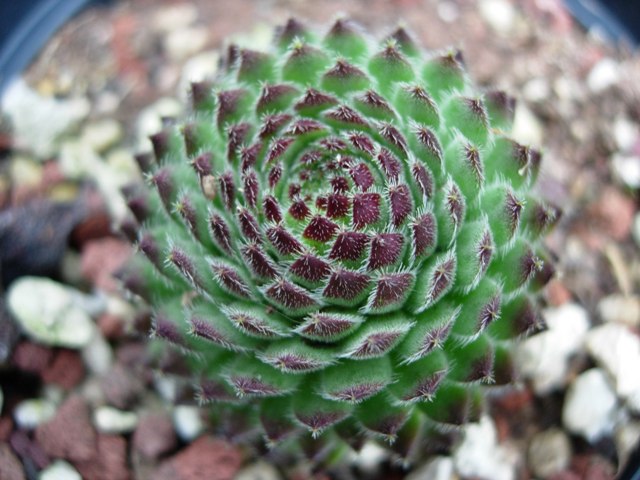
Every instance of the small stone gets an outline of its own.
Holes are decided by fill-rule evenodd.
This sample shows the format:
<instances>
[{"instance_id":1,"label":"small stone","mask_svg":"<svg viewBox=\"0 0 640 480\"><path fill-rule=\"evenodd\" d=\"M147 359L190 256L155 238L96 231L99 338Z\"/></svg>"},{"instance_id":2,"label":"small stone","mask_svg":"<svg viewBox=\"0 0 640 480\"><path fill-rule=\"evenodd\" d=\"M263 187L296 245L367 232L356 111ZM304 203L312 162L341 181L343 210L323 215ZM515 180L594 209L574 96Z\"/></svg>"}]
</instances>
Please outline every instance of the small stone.
<instances>
[{"instance_id":1,"label":"small stone","mask_svg":"<svg viewBox=\"0 0 640 480\"><path fill-rule=\"evenodd\" d=\"M640 422L636 421L630 421L628 422L619 422L619 423L616 429L614 437L619 461L619 465L625 465L629 456L633 450L640 442Z\"/></svg>"},{"instance_id":2,"label":"small stone","mask_svg":"<svg viewBox=\"0 0 640 480\"><path fill-rule=\"evenodd\" d=\"M43 158L51 156L56 152L58 139L65 133L69 131L88 115L90 108L89 101L85 98L74 98L63 100L42 96L28 86L24 80L20 79L11 83L5 91L1 99L2 109L9 118L13 126L15 148L31 151L38 157Z\"/></svg>"},{"instance_id":3,"label":"small stone","mask_svg":"<svg viewBox=\"0 0 640 480\"><path fill-rule=\"evenodd\" d=\"M8 443L0 443L0 478L10 480L25 480L25 475L21 463L12 450Z\"/></svg>"},{"instance_id":4,"label":"small stone","mask_svg":"<svg viewBox=\"0 0 640 480\"><path fill-rule=\"evenodd\" d=\"M616 397L606 377L606 373L602 369L594 368L584 372L577 377L569 388L566 396L562 414L563 425L571 432L585 437L588 441L593 442L612 433L614 428L617 405Z\"/></svg>"},{"instance_id":5,"label":"small stone","mask_svg":"<svg viewBox=\"0 0 640 480\"><path fill-rule=\"evenodd\" d=\"M155 480L200 480L205 478L209 480L232 480L240 469L242 462L242 456L239 450L226 442L207 436L203 436L184 449L179 453L163 463L151 477Z\"/></svg>"},{"instance_id":6,"label":"small stone","mask_svg":"<svg viewBox=\"0 0 640 480\"><path fill-rule=\"evenodd\" d=\"M183 107L182 103L178 100L172 97L162 97L154 103L141 112L137 120L137 150L144 151L152 151L152 145L148 137L162 130L162 118L174 118L178 116L182 113Z\"/></svg>"},{"instance_id":7,"label":"small stone","mask_svg":"<svg viewBox=\"0 0 640 480\"><path fill-rule=\"evenodd\" d=\"M619 117L614 120L612 131L617 146L620 151L625 152L631 151L640 137L640 129L638 125L625 117Z\"/></svg>"},{"instance_id":8,"label":"small stone","mask_svg":"<svg viewBox=\"0 0 640 480\"><path fill-rule=\"evenodd\" d=\"M452 480L457 478L454 474L454 463L451 457L437 456L414 470L406 476L405 480Z\"/></svg>"},{"instance_id":9,"label":"small stone","mask_svg":"<svg viewBox=\"0 0 640 480\"><path fill-rule=\"evenodd\" d=\"M551 88L549 84L547 79L543 77L537 77L528 81L523 87L523 95L525 99L531 102L540 102L546 100L550 96L551 92Z\"/></svg>"},{"instance_id":10,"label":"small stone","mask_svg":"<svg viewBox=\"0 0 640 480\"><path fill-rule=\"evenodd\" d=\"M503 34L509 33L513 28L516 17L516 12L512 4L506 0L481 0L479 4L480 13L486 22L497 32Z\"/></svg>"},{"instance_id":11,"label":"small stone","mask_svg":"<svg viewBox=\"0 0 640 480\"><path fill-rule=\"evenodd\" d=\"M530 145L540 145L543 143L544 133L543 125L535 115L523 102L519 102L516 106L513 126L511 135L513 139L520 143Z\"/></svg>"},{"instance_id":12,"label":"small stone","mask_svg":"<svg viewBox=\"0 0 640 480\"><path fill-rule=\"evenodd\" d=\"M29 399L21 402L16 406L13 413L13 417L17 425L23 429L30 430L47 421L55 415L56 409L56 405L51 401L43 399Z\"/></svg>"},{"instance_id":13,"label":"small stone","mask_svg":"<svg viewBox=\"0 0 640 480\"><path fill-rule=\"evenodd\" d=\"M548 430L538 433L533 437L529 446L528 455L528 463L535 477L546 478L565 469L569 466L572 454L570 440L566 433L560 429L553 428Z\"/></svg>"},{"instance_id":14,"label":"small stone","mask_svg":"<svg viewBox=\"0 0 640 480\"><path fill-rule=\"evenodd\" d=\"M125 331L125 322L118 316L107 313L105 313L98 318L97 323L99 329L102 335L108 340L116 340L122 337Z\"/></svg>"},{"instance_id":15,"label":"small stone","mask_svg":"<svg viewBox=\"0 0 640 480\"><path fill-rule=\"evenodd\" d=\"M7 295L7 303L10 311L26 333L36 340L48 345L80 348L87 345L94 336L96 330L93 322L85 310L79 307L79 301L83 294L69 287L64 286L50 279L35 277L22 277L12 283Z\"/></svg>"},{"instance_id":16,"label":"small stone","mask_svg":"<svg viewBox=\"0 0 640 480\"><path fill-rule=\"evenodd\" d=\"M158 8L153 16L151 24L154 29L161 32L166 33L176 29L188 27L196 21L198 17L198 10L193 4L187 3L179 3Z\"/></svg>"},{"instance_id":17,"label":"small stone","mask_svg":"<svg viewBox=\"0 0 640 480\"><path fill-rule=\"evenodd\" d=\"M613 323L609 323L593 329L588 333L586 343L589 352L599 366L608 372L613 379L616 393L623 398L640 396L640 376L637 369L640 364L640 338L623 325Z\"/></svg>"},{"instance_id":18,"label":"small stone","mask_svg":"<svg viewBox=\"0 0 640 480\"><path fill-rule=\"evenodd\" d=\"M564 386L567 379L570 357L581 349L590 323L587 311L582 307L574 303L566 303L558 307L547 309L542 313L549 329L525 340L516 347L515 359L523 376L532 379L534 390L540 394L545 394L554 389Z\"/></svg>"},{"instance_id":19,"label":"small stone","mask_svg":"<svg viewBox=\"0 0 640 480\"><path fill-rule=\"evenodd\" d=\"M164 45L165 50L171 60L176 61L181 61L198 52L204 48L208 40L209 35L207 29L203 27L187 27L169 32L165 38Z\"/></svg>"},{"instance_id":20,"label":"small stone","mask_svg":"<svg viewBox=\"0 0 640 480\"><path fill-rule=\"evenodd\" d=\"M177 444L177 439L173 424L167 415L152 414L141 417L135 430L133 437L133 449L145 457L151 459L156 459L168 453L176 448Z\"/></svg>"},{"instance_id":21,"label":"small stone","mask_svg":"<svg viewBox=\"0 0 640 480\"><path fill-rule=\"evenodd\" d=\"M639 156L616 153L611 158L611 163L614 175L618 180L620 182L630 188L636 189L640 187L640 158Z\"/></svg>"},{"instance_id":22,"label":"small stone","mask_svg":"<svg viewBox=\"0 0 640 480\"><path fill-rule=\"evenodd\" d=\"M439 1L437 7L437 12L440 19L446 23L452 23L456 21L459 17L460 13L458 6L454 2L450 1Z\"/></svg>"},{"instance_id":23,"label":"small stone","mask_svg":"<svg viewBox=\"0 0 640 480\"><path fill-rule=\"evenodd\" d=\"M117 435L98 434L92 457L87 460L76 462L75 465L83 479L108 480L129 480L131 475L127 466L127 443L124 437Z\"/></svg>"},{"instance_id":24,"label":"small stone","mask_svg":"<svg viewBox=\"0 0 640 480\"><path fill-rule=\"evenodd\" d=\"M90 460L95 453L96 434L91 423L88 405L83 398L78 395L72 395L59 407L54 417L49 421L38 426L35 435L37 441L48 455L52 457L70 460L74 463L85 460Z\"/></svg>"},{"instance_id":25,"label":"small stone","mask_svg":"<svg viewBox=\"0 0 640 480\"><path fill-rule=\"evenodd\" d=\"M35 162L32 158L17 155L11 160L9 172L12 183L14 188L22 187L35 188L42 182L44 174L42 165Z\"/></svg>"},{"instance_id":26,"label":"small stone","mask_svg":"<svg viewBox=\"0 0 640 480\"><path fill-rule=\"evenodd\" d=\"M496 428L491 418L485 415L481 418L479 423L470 424L464 427L464 438L462 442L456 449L453 455L454 464L458 473L465 477L476 477L497 480L515 480L515 467L518 461L517 452L505 446L497 444L497 435Z\"/></svg>"},{"instance_id":27,"label":"small stone","mask_svg":"<svg viewBox=\"0 0 640 480\"><path fill-rule=\"evenodd\" d=\"M104 374L109 371L113 362L113 352L112 348L106 340L100 335L94 335L90 342L83 349L81 353L85 363L89 370L95 374Z\"/></svg>"},{"instance_id":28,"label":"small stone","mask_svg":"<svg viewBox=\"0 0 640 480\"><path fill-rule=\"evenodd\" d=\"M178 92L180 92L183 100L187 100L190 93L190 86L192 82L200 82L207 79L213 78L217 72L220 54L218 50L213 50L200 53L188 60L182 68L182 72L178 86Z\"/></svg>"},{"instance_id":29,"label":"small stone","mask_svg":"<svg viewBox=\"0 0 640 480\"><path fill-rule=\"evenodd\" d=\"M121 269L130 258L132 253L130 244L120 239L108 237L87 242L82 252L81 270L84 277L90 281L93 285L106 291L112 293L117 291L118 286L114 276L117 271Z\"/></svg>"},{"instance_id":30,"label":"small stone","mask_svg":"<svg viewBox=\"0 0 640 480\"><path fill-rule=\"evenodd\" d=\"M632 328L640 327L640 298L635 295L613 294L601 299L598 304L598 312L603 321L610 323L617 323L625 325Z\"/></svg>"},{"instance_id":31,"label":"small stone","mask_svg":"<svg viewBox=\"0 0 640 480\"><path fill-rule=\"evenodd\" d=\"M83 141L92 147L94 151L100 153L105 151L120 141L123 134L122 126L115 119L105 119L103 120L93 122L87 125L82 133Z\"/></svg>"},{"instance_id":32,"label":"small stone","mask_svg":"<svg viewBox=\"0 0 640 480\"><path fill-rule=\"evenodd\" d=\"M203 422L201 416L201 410L195 406L179 405L174 408L173 415L173 420L175 429L180 439L186 442L190 442L199 436L203 432L204 428Z\"/></svg>"},{"instance_id":33,"label":"small stone","mask_svg":"<svg viewBox=\"0 0 640 480\"><path fill-rule=\"evenodd\" d=\"M75 468L67 462L62 460L57 460L39 473L38 480L82 480L82 478Z\"/></svg>"},{"instance_id":34,"label":"small stone","mask_svg":"<svg viewBox=\"0 0 640 480\"><path fill-rule=\"evenodd\" d=\"M39 375L45 370L50 363L53 357L53 349L27 341L23 341L16 346L12 355L11 362L14 366L23 371Z\"/></svg>"},{"instance_id":35,"label":"small stone","mask_svg":"<svg viewBox=\"0 0 640 480\"><path fill-rule=\"evenodd\" d=\"M144 391L144 386L139 377L135 372L117 362L100 380L100 386L109 404L121 409L125 409L133 407L135 403Z\"/></svg>"},{"instance_id":36,"label":"small stone","mask_svg":"<svg viewBox=\"0 0 640 480\"><path fill-rule=\"evenodd\" d=\"M618 64L613 58L605 57L593 66L587 77L587 85L593 93L599 93L613 86L619 82L620 78L620 69Z\"/></svg>"},{"instance_id":37,"label":"small stone","mask_svg":"<svg viewBox=\"0 0 640 480\"><path fill-rule=\"evenodd\" d=\"M55 384L66 390L70 390L79 384L85 375L85 371L81 356L76 351L65 349L57 351L52 361L42 373L42 380L48 384Z\"/></svg>"},{"instance_id":38,"label":"small stone","mask_svg":"<svg viewBox=\"0 0 640 480\"><path fill-rule=\"evenodd\" d=\"M94 423L99 432L110 434L131 433L135 428L138 421L138 416L133 412L129 412L116 409L112 407L104 406L97 408L94 412Z\"/></svg>"},{"instance_id":39,"label":"small stone","mask_svg":"<svg viewBox=\"0 0 640 480\"><path fill-rule=\"evenodd\" d=\"M274 466L264 461L258 461L241 469L234 478L234 480L281 480L282 477Z\"/></svg>"},{"instance_id":40,"label":"small stone","mask_svg":"<svg viewBox=\"0 0 640 480\"><path fill-rule=\"evenodd\" d=\"M371 441L365 443L356 455L353 463L356 465L363 474L369 477L375 477L379 470L382 463L389 458L388 451Z\"/></svg>"}]
</instances>

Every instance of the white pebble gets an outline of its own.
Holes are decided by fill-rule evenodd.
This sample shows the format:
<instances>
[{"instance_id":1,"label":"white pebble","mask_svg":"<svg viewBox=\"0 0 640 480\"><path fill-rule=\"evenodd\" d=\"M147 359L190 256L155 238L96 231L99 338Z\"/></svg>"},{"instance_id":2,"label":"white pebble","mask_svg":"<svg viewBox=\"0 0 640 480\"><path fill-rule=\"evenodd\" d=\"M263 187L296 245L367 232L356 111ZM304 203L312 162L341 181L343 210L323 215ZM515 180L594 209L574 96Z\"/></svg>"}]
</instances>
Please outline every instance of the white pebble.
<instances>
[{"instance_id":1,"label":"white pebble","mask_svg":"<svg viewBox=\"0 0 640 480\"><path fill-rule=\"evenodd\" d=\"M381 463L385 461L388 457L388 450L384 449L374 442L368 441L355 456L354 462L364 474L371 473L367 476L375 476L379 470Z\"/></svg>"},{"instance_id":2,"label":"white pebble","mask_svg":"<svg viewBox=\"0 0 640 480\"><path fill-rule=\"evenodd\" d=\"M599 301L597 309L600 316L606 323L619 323L630 327L635 328L640 326L640 298L635 295L613 294L603 298Z\"/></svg>"},{"instance_id":3,"label":"white pebble","mask_svg":"<svg viewBox=\"0 0 640 480\"><path fill-rule=\"evenodd\" d=\"M56 409L56 405L50 401L42 399L29 399L21 402L15 407L13 415L16 424L22 428L30 430L47 421L55 415Z\"/></svg>"},{"instance_id":4,"label":"white pebble","mask_svg":"<svg viewBox=\"0 0 640 480\"><path fill-rule=\"evenodd\" d=\"M628 187L635 189L640 187L640 157L635 155L629 155L617 153L612 155L611 160L614 176L622 183Z\"/></svg>"},{"instance_id":5,"label":"white pebble","mask_svg":"<svg viewBox=\"0 0 640 480\"><path fill-rule=\"evenodd\" d=\"M158 9L154 15L151 23L153 28L158 31L166 33L176 29L179 29L187 27L194 23L198 17L198 9L192 4L186 2L167 6Z\"/></svg>"},{"instance_id":6,"label":"white pebble","mask_svg":"<svg viewBox=\"0 0 640 480\"><path fill-rule=\"evenodd\" d=\"M569 465L572 453L570 440L566 433L562 430L557 428L553 428L536 434L532 439L528 451L528 463L534 475L540 478L546 478L558 472L563 470Z\"/></svg>"},{"instance_id":7,"label":"white pebble","mask_svg":"<svg viewBox=\"0 0 640 480\"><path fill-rule=\"evenodd\" d=\"M164 97L142 110L137 119L137 138L138 144L135 150L144 151L151 151L152 147L149 136L158 133L162 128L162 117L178 117L182 112L183 107L181 102L172 97Z\"/></svg>"},{"instance_id":8,"label":"white pebble","mask_svg":"<svg viewBox=\"0 0 640 480\"><path fill-rule=\"evenodd\" d=\"M15 281L11 286L7 294L7 304L14 317L26 333L34 339L47 345L60 346L71 348L81 348L88 344L95 335L96 328L94 323L85 310L79 307L79 299L84 295L73 289L46 278L25 276Z\"/></svg>"},{"instance_id":9,"label":"white pebble","mask_svg":"<svg viewBox=\"0 0 640 480\"><path fill-rule=\"evenodd\" d=\"M51 464L39 473L38 480L82 480L82 478L72 465L63 460L57 460Z\"/></svg>"},{"instance_id":10,"label":"white pebble","mask_svg":"<svg viewBox=\"0 0 640 480\"><path fill-rule=\"evenodd\" d=\"M201 53L188 60L184 65L178 86L178 94L183 101L188 100L190 93L190 86L192 82L200 82L204 80L213 78L217 72L220 53L216 50Z\"/></svg>"},{"instance_id":11,"label":"white pebble","mask_svg":"<svg viewBox=\"0 0 640 480\"><path fill-rule=\"evenodd\" d=\"M544 136L542 123L529 108L525 106L523 102L517 102L512 130L512 138L522 144L531 145L541 145Z\"/></svg>"},{"instance_id":12,"label":"white pebble","mask_svg":"<svg viewBox=\"0 0 640 480\"><path fill-rule=\"evenodd\" d=\"M595 94L603 91L618 83L620 76L619 66L617 62L611 58L607 57L602 59L593 66L587 77L587 85Z\"/></svg>"},{"instance_id":13,"label":"white pebble","mask_svg":"<svg viewBox=\"0 0 640 480\"><path fill-rule=\"evenodd\" d=\"M516 17L516 12L512 4L506 0L482 0L479 4L480 12L484 19L496 32L504 34L509 33L513 28Z\"/></svg>"},{"instance_id":14,"label":"white pebble","mask_svg":"<svg viewBox=\"0 0 640 480\"><path fill-rule=\"evenodd\" d=\"M454 473L454 464L451 457L438 456L430 460L426 463L415 469L410 474L406 476L405 480L454 480L458 478Z\"/></svg>"},{"instance_id":15,"label":"white pebble","mask_svg":"<svg viewBox=\"0 0 640 480\"><path fill-rule=\"evenodd\" d=\"M133 431L137 425L138 421L138 417L136 413L121 410L107 406L97 408L94 412L94 423L97 429L104 433L112 434L129 433Z\"/></svg>"},{"instance_id":16,"label":"white pebble","mask_svg":"<svg viewBox=\"0 0 640 480\"><path fill-rule=\"evenodd\" d=\"M517 346L515 356L518 366L524 377L532 379L534 390L540 394L545 394L554 389L564 386L567 378L569 357L581 349L590 324L587 312L583 307L573 303L567 303L559 307L547 309L543 312L548 330L528 338Z\"/></svg>"},{"instance_id":17,"label":"white pebble","mask_svg":"<svg viewBox=\"0 0 640 480\"><path fill-rule=\"evenodd\" d=\"M97 152L103 152L121 140L123 133L122 127L115 119L103 119L105 120L96 121L89 124L85 127L82 134L83 140L93 148Z\"/></svg>"},{"instance_id":18,"label":"white pebble","mask_svg":"<svg viewBox=\"0 0 640 480\"><path fill-rule=\"evenodd\" d=\"M245 467L236 474L233 480L280 480L282 477L276 468L270 463L263 461L258 461Z\"/></svg>"},{"instance_id":19,"label":"white pebble","mask_svg":"<svg viewBox=\"0 0 640 480\"><path fill-rule=\"evenodd\" d=\"M513 480L515 476L515 467L518 462L518 455L516 450L497 444L497 434L495 426L491 418L485 415L481 419L479 423L470 424L464 427L464 439L454 452L453 459L457 472L464 477L475 477L488 480Z\"/></svg>"},{"instance_id":20,"label":"white pebble","mask_svg":"<svg viewBox=\"0 0 640 480\"><path fill-rule=\"evenodd\" d=\"M629 455L640 440L640 422L636 421L625 421L618 424L614 437L620 465L624 465Z\"/></svg>"},{"instance_id":21,"label":"white pebble","mask_svg":"<svg viewBox=\"0 0 640 480\"><path fill-rule=\"evenodd\" d=\"M524 85L523 90L523 95L526 100L533 102L539 102L544 100L548 98L551 92L551 90L547 79L543 77L537 77L530 80Z\"/></svg>"},{"instance_id":22,"label":"white pebble","mask_svg":"<svg viewBox=\"0 0 640 480\"><path fill-rule=\"evenodd\" d=\"M173 417L174 426L177 434L183 441L190 442L199 436L204 431L204 426L201 417L201 411L198 407L194 406L179 405L174 408Z\"/></svg>"},{"instance_id":23,"label":"white pebble","mask_svg":"<svg viewBox=\"0 0 640 480\"><path fill-rule=\"evenodd\" d=\"M640 364L640 339L622 324L609 323L593 329L588 333L586 343L589 352L599 366L605 370L612 376L616 392L620 397L625 398L635 395L640 395L640 375L638 371Z\"/></svg>"},{"instance_id":24,"label":"white pebble","mask_svg":"<svg viewBox=\"0 0 640 480\"><path fill-rule=\"evenodd\" d=\"M614 428L617 405L616 396L607 379L604 370L594 368L582 373L576 378L568 390L563 408L562 416L563 424L570 432L581 435L589 441L593 442L612 433Z\"/></svg>"},{"instance_id":25,"label":"white pebble","mask_svg":"<svg viewBox=\"0 0 640 480\"><path fill-rule=\"evenodd\" d=\"M170 59L174 61L181 61L203 49L208 41L209 33L207 29L203 27L187 27L172 31L165 37L164 47Z\"/></svg>"},{"instance_id":26,"label":"white pebble","mask_svg":"<svg viewBox=\"0 0 640 480\"><path fill-rule=\"evenodd\" d=\"M640 129L638 125L625 117L619 117L614 121L613 128L613 136L616 142L618 148L622 151L628 151L632 149L640 137Z\"/></svg>"},{"instance_id":27,"label":"white pebble","mask_svg":"<svg viewBox=\"0 0 640 480\"><path fill-rule=\"evenodd\" d=\"M0 109L7 115L13 126L14 139L17 147L31 151L40 157L47 157L52 155L56 152L59 138L72 129L87 116L90 110L90 102L85 98L75 98L63 100L43 96L29 87L21 78L10 84L2 96Z\"/></svg>"},{"instance_id":28,"label":"white pebble","mask_svg":"<svg viewBox=\"0 0 640 480\"><path fill-rule=\"evenodd\" d=\"M106 374L109 370L113 362L113 352L112 348L102 335L95 335L89 344L84 347L81 353L84 362L90 371L97 375Z\"/></svg>"},{"instance_id":29,"label":"white pebble","mask_svg":"<svg viewBox=\"0 0 640 480\"><path fill-rule=\"evenodd\" d=\"M437 12L440 19L446 23L451 23L456 21L459 17L460 12L458 6L454 2L448 1L440 1L437 6Z\"/></svg>"}]
</instances>

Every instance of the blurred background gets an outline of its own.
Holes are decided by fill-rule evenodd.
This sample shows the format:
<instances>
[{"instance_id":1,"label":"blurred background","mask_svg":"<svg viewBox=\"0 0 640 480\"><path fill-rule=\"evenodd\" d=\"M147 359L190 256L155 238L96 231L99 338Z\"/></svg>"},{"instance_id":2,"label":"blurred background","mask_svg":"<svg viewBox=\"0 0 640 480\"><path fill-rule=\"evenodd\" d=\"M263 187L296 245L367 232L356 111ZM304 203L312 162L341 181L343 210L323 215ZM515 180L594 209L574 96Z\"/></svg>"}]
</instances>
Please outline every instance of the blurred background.
<instances>
[{"instance_id":1,"label":"blurred background","mask_svg":"<svg viewBox=\"0 0 640 480\"><path fill-rule=\"evenodd\" d=\"M426 479L591 479L630 478L639 461L632 452L640 434L640 218L637 192L640 187L640 56L637 51L639 3L634 1L542 0L244 0L224 1L135 0L123 1L45 0L38 2L0 1L0 417L0 478L171 479L397 478ZM131 308L113 276L131 255L131 247L116 231L126 209L120 188L141 176L132 155L151 148L147 136L159 130L163 117L181 116L189 83L215 75L220 49L231 41L255 49L268 47L274 26L293 16L323 29L340 13L351 17L382 38L400 21L427 49L461 47L468 70L479 86L503 88L518 98L513 136L520 142L542 147L545 159L538 192L562 206L564 218L546 242L558 259L558 274L545 291L547 331L521 343L518 352L523 381L519 387L489 400L487 417L470 429L454 452L402 469L373 446L352 459L345 472L310 472L303 464L278 468L208 432L217 430L169 376L158 376L149 365L143 340L150 321Z\"/></svg>"}]
</instances>

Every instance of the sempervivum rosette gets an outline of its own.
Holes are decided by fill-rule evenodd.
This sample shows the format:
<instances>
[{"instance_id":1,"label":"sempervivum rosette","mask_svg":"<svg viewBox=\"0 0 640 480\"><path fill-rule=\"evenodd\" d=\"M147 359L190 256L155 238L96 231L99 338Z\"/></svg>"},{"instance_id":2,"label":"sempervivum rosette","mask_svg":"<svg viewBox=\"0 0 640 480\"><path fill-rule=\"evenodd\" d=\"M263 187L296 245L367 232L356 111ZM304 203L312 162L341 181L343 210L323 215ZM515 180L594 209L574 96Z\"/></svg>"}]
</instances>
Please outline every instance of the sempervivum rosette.
<instances>
[{"instance_id":1,"label":"sempervivum rosette","mask_svg":"<svg viewBox=\"0 0 640 480\"><path fill-rule=\"evenodd\" d=\"M264 436L273 445L296 437L298 445L340 445L340 438L355 444L362 435L386 439L405 456L419 442L479 418L483 384L502 385L513 380L509 341L539 326L536 294L553 273L539 239L556 221L557 211L530 192L540 169L540 153L507 137L513 114L513 100L501 91L478 92L468 77L459 51L423 52L401 28L380 43L373 43L349 21L339 20L321 37L292 19L279 32L269 53L230 47L215 81L192 84L192 113L180 123L172 123L152 138L154 155L138 156L150 187L129 188L127 195L139 228L135 236L141 255L124 282L153 308L153 335L177 347L191 364L199 400L215 403L214 411L225 423Z\"/></svg>"}]
</instances>

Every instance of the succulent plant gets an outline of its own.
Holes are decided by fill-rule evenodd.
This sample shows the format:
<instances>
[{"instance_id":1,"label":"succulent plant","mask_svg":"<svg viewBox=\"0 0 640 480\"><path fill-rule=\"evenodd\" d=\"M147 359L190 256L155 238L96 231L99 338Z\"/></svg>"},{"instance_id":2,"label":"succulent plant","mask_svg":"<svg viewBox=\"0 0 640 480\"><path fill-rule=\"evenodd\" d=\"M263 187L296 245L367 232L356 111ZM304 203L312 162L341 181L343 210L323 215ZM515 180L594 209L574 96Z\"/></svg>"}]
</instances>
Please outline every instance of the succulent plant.
<instances>
[{"instance_id":1,"label":"succulent plant","mask_svg":"<svg viewBox=\"0 0 640 480\"><path fill-rule=\"evenodd\" d=\"M362 438L376 438L390 443L403 457L480 416L486 385L505 385L513 381L512 340L540 328L539 292L554 272L540 238L555 224L559 211L532 192L540 167L541 153L509 138L515 101L502 91L479 91L468 76L460 51L424 52L402 27L377 44L349 20L339 19L323 37L293 19L278 31L270 52L229 47L216 79L192 84L190 114L179 123L171 120L152 140L153 154L137 156L149 185L129 188L126 193L136 224L126 226L141 253L124 279L125 285L153 308L153 336L176 347L190 365L198 400L216 404L212 411L234 436L264 436L270 445L293 444L315 455L346 443L357 447Z\"/></svg>"}]
</instances>

